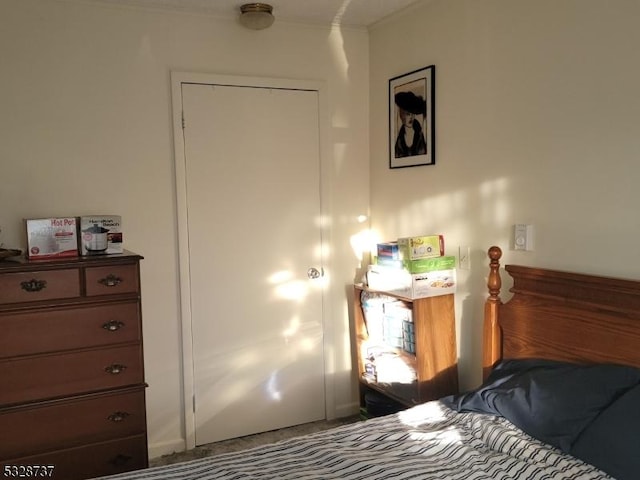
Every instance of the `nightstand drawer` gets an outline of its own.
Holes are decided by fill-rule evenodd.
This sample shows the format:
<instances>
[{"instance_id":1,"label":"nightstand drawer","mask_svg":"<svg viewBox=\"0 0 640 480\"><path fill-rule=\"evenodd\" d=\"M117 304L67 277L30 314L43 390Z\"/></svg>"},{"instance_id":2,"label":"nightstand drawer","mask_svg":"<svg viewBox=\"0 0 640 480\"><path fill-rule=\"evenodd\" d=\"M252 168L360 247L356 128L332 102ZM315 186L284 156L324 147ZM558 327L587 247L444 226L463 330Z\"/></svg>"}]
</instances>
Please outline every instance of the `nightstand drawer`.
<instances>
[{"instance_id":1,"label":"nightstand drawer","mask_svg":"<svg viewBox=\"0 0 640 480\"><path fill-rule=\"evenodd\" d=\"M91 306L79 308L35 310L24 312L0 315L0 358L8 358L14 356L25 356L35 354L101 346L130 342L139 342L141 338L140 308L137 301Z\"/></svg>"},{"instance_id":2,"label":"nightstand drawer","mask_svg":"<svg viewBox=\"0 0 640 480\"><path fill-rule=\"evenodd\" d=\"M26 402L93 392L130 385L142 384L144 380L142 352L139 344L130 346L101 349L52 355L45 355L30 357L14 358L0 361L0 376L3 380L3 387L0 391L0 406L20 402Z\"/></svg>"},{"instance_id":3,"label":"nightstand drawer","mask_svg":"<svg viewBox=\"0 0 640 480\"><path fill-rule=\"evenodd\" d=\"M60 269L60 270L7 273L0 275L0 304L6 304L68 298L80 297L80 271L76 269Z\"/></svg>"},{"instance_id":4,"label":"nightstand drawer","mask_svg":"<svg viewBox=\"0 0 640 480\"><path fill-rule=\"evenodd\" d=\"M118 265L86 268L85 273L86 281L85 283L87 296L111 295L111 294L139 292L139 285L138 266L134 264L129 265Z\"/></svg>"},{"instance_id":5,"label":"nightstand drawer","mask_svg":"<svg viewBox=\"0 0 640 480\"><path fill-rule=\"evenodd\" d=\"M143 389L139 388L135 391L128 390L126 393L93 395L86 397L50 402L36 406L30 406L8 409L4 412L0 411L0 430L11 442L0 442L0 458L13 458L27 455L33 452L43 452L77 446L139 434L145 432L145 398Z\"/></svg>"}]
</instances>

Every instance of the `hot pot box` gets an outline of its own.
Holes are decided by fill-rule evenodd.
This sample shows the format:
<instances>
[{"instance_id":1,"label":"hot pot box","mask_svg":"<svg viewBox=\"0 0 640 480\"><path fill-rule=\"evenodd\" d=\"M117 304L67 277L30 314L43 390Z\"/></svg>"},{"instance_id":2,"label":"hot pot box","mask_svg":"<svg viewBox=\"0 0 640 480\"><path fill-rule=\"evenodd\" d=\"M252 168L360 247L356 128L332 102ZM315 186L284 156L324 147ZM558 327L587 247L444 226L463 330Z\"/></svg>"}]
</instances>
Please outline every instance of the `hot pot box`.
<instances>
[{"instance_id":1,"label":"hot pot box","mask_svg":"<svg viewBox=\"0 0 640 480\"><path fill-rule=\"evenodd\" d=\"M76 217L55 217L57 218L34 219L25 219L27 242L27 250L26 254L29 259L43 259L78 256L78 225Z\"/></svg>"},{"instance_id":2,"label":"hot pot box","mask_svg":"<svg viewBox=\"0 0 640 480\"><path fill-rule=\"evenodd\" d=\"M97 215L95 216L84 216L80 217L80 249L81 255L112 254L123 253L123 240L122 221L121 216L111 215Z\"/></svg>"}]
</instances>

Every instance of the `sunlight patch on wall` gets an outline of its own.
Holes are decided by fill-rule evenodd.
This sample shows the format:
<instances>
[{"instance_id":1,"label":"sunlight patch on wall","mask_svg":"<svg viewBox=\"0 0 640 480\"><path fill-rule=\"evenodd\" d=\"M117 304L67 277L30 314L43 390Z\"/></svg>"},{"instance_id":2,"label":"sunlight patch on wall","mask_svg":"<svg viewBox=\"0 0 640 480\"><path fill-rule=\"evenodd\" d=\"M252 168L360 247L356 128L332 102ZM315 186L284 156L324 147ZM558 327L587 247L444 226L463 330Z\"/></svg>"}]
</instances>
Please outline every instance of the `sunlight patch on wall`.
<instances>
[{"instance_id":1,"label":"sunlight patch on wall","mask_svg":"<svg viewBox=\"0 0 640 480\"><path fill-rule=\"evenodd\" d=\"M483 234L479 228L470 228L470 218L478 219L476 225L491 225L494 232L499 232L495 225L507 227L512 220L513 212L509 200L511 182L506 176L481 182L470 188L465 188L433 195L426 195L398 208L394 216L386 212L387 220L380 223L381 231L390 232L396 237L437 234L445 234L445 248L448 254L457 254L457 244L473 245L477 238ZM383 238L378 241L389 241L395 238ZM372 239L377 235L372 233Z\"/></svg>"},{"instance_id":2,"label":"sunlight patch on wall","mask_svg":"<svg viewBox=\"0 0 640 480\"><path fill-rule=\"evenodd\" d=\"M262 342L245 344L242 348L212 355L211 364L216 367L201 373L201 381L196 391L196 398L206 410L202 411L211 417L224 414L224 410L241 399L251 395L260 394L264 401L281 402L287 393L282 377L287 375L286 371L304 358L314 354L322 346L323 336L318 324L302 325L299 317L293 316L287 327L281 334L283 341L275 344L268 338L264 338ZM264 362L264 358L269 358L270 362Z\"/></svg>"},{"instance_id":3,"label":"sunlight patch on wall","mask_svg":"<svg viewBox=\"0 0 640 480\"><path fill-rule=\"evenodd\" d=\"M354 254L358 261L362 262L372 251L372 245L374 249L379 240L372 230L367 227L350 237L350 244ZM365 217L365 222L368 217L361 215L362 216L358 216L358 223L365 223L359 219Z\"/></svg>"},{"instance_id":4,"label":"sunlight patch on wall","mask_svg":"<svg viewBox=\"0 0 640 480\"><path fill-rule=\"evenodd\" d=\"M312 257L314 261L318 262L322 261L323 258L327 258L327 256L329 253L329 248L319 243L313 248Z\"/></svg>"},{"instance_id":5,"label":"sunlight patch on wall","mask_svg":"<svg viewBox=\"0 0 640 480\"><path fill-rule=\"evenodd\" d=\"M505 226L509 225L510 219L512 215L510 203L506 200L509 198L509 180L505 177L489 180L484 182L479 186L480 206L480 217L483 222Z\"/></svg>"},{"instance_id":6,"label":"sunlight patch on wall","mask_svg":"<svg viewBox=\"0 0 640 480\"><path fill-rule=\"evenodd\" d=\"M284 270L273 273L268 279L269 284L280 284L288 281L293 277L293 273L291 271L287 270Z\"/></svg>"},{"instance_id":7,"label":"sunlight patch on wall","mask_svg":"<svg viewBox=\"0 0 640 480\"><path fill-rule=\"evenodd\" d=\"M311 338L307 337L301 339L298 343L299 349L302 352L313 352L315 349L318 342Z\"/></svg>"},{"instance_id":8,"label":"sunlight patch on wall","mask_svg":"<svg viewBox=\"0 0 640 480\"><path fill-rule=\"evenodd\" d=\"M296 279L293 272L289 270L282 270L272 274L268 278L268 282L274 286L274 291L276 298L281 299L302 302L308 294L308 286L306 281Z\"/></svg>"},{"instance_id":9,"label":"sunlight patch on wall","mask_svg":"<svg viewBox=\"0 0 640 480\"><path fill-rule=\"evenodd\" d=\"M346 83L349 83L349 63L344 45L344 38L341 31L340 22L343 14L351 0L345 0L335 15L333 24L329 32L328 39L329 51L333 59L333 65L337 78ZM348 107L336 108L333 114L331 123L333 128L348 128L351 122L349 118ZM343 159L344 155L337 155L333 158L339 159ZM335 106L339 107L340 103Z\"/></svg>"},{"instance_id":10,"label":"sunlight patch on wall","mask_svg":"<svg viewBox=\"0 0 640 480\"><path fill-rule=\"evenodd\" d=\"M277 297L282 299L296 301L301 302L305 299L308 294L308 288L307 281L299 280L293 280L279 285L275 287L275 292Z\"/></svg>"},{"instance_id":11,"label":"sunlight patch on wall","mask_svg":"<svg viewBox=\"0 0 640 480\"><path fill-rule=\"evenodd\" d=\"M319 215L315 217L314 221L314 225L320 229L321 230L323 230L331 226L331 217L327 215Z\"/></svg>"},{"instance_id":12,"label":"sunlight patch on wall","mask_svg":"<svg viewBox=\"0 0 640 480\"><path fill-rule=\"evenodd\" d=\"M336 71L342 74L345 80L348 76L349 63L344 48L344 40L339 23L344 12L351 0L345 0L334 18L334 24L331 28L329 35L330 48L335 60L334 64L336 68Z\"/></svg>"},{"instance_id":13,"label":"sunlight patch on wall","mask_svg":"<svg viewBox=\"0 0 640 480\"><path fill-rule=\"evenodd\" d=\"M272 372L266 386L266 390L269 395L271 399L277 402L281 401L282 395L278 387L278 372Z\"/></svg>"},{"instance_id":14,"label":"sunlight patch on wall","mask_svg":"<svg viewBox=\"0 0 640 480\"><path fill-rule=\"evenodd\" d=\"M268 283L272 285L275 298L281 300L285 300L302 303L312 290L325 290L329 283L329 275L327 275L322 267L317 268L321 273L320 278L310 279L306 276L299 278L295 278L294 272L285 270L274 273L268 279Z\"/></svg>"},{"instance_id":15,"label":"sunlight patch on wall","mask_svg":"<svg viewBox=\"0 0 640 480\"><path fill-rule=\"evenodd\" d=\"M288 326L283 332L283 336L287 339L288 339L294 336L298 331L300 327L300 320L299 316L295 315L290 321Z\"/></svg>"}]
</instances>

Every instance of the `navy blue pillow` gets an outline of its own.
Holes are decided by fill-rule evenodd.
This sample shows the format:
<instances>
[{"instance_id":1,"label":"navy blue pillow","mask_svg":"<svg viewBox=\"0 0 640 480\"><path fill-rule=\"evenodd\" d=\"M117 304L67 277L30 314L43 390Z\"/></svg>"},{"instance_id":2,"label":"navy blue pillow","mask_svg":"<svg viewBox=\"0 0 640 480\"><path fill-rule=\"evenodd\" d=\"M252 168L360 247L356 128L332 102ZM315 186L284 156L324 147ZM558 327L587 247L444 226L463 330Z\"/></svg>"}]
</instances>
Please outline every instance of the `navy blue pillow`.
<instances>
[{"instance_id":1,"label":"navy blue pillow","mask_svg":"<svg viewBox=\"0 0 640 480\"><path fill-rule=\"evenodd\" d=\"M581 365L544 360L528 359L524 360L509 360L502 363L494 370L483 385L476 390L442 399L445 404L456 411L472 411L502 416L533 437L569 452L573 443L581 433L596 417L603 410L628 390L640 383L640 369L624 366L606 364L592 365Z\"/></svg>"},{"instance_id":2,"label":"navy blue pillow","mask_svg":"<svg viewBox=\"0 0 640 480\"><path fill-rule=\"evenodd\" d=\"M618 480L637 480L640 473L640 458L638 446L638 437L640 433L640 385L628 391L605 410L583 431L573 445L570 453L576 457L599 468Z\"/></svg>"}]
</instances>

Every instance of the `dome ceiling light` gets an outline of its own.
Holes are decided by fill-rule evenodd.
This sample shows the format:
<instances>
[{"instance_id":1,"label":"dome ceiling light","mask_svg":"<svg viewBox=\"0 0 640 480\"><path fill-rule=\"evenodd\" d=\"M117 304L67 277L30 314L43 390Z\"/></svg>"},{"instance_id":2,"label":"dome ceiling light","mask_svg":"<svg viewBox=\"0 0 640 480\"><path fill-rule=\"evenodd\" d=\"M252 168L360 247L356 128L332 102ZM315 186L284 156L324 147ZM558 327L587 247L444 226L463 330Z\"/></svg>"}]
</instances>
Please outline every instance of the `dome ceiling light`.
<instances>
[{"instance_id":1,"label":"dome ceiling light","mask_svg":"<svg viewBox=\"0 0 640 480\"><path fill-rule=\"evenodd\" d=\"M255 30L260 30L265 29L271 26L276 18L272 15L273 8L271 5L264 3L250 3L240 6L241 14L239 18L240 23L247 28Z\"/></svg>"}]
</instances>

